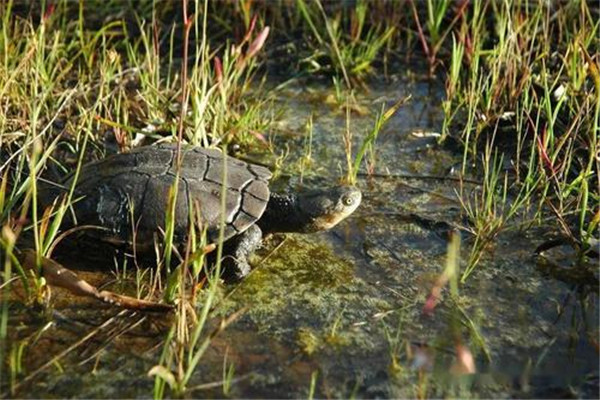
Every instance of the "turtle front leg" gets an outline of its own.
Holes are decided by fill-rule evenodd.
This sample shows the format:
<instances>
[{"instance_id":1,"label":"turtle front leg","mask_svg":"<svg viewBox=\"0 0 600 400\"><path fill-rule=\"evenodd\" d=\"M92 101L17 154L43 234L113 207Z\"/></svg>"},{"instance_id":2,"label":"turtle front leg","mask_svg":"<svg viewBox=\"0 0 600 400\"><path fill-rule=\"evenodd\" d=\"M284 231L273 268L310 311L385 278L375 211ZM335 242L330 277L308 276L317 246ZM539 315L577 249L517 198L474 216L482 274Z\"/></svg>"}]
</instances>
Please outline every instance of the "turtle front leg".
<instances>
[{"instance_id":1,"label":"turtle front leg","mask_svg":"<svg viewBox=\"0 0 600 400\"><path fill-rule=\"evenodd\" d=\"M225 279L235 281L240 280L250 273L251 268L248 262L248 258L254 251L260 247L262 239L262 230L256 225L252 225L243 233L231 239L225 243L224 252L225 256L222 258L223 274Z\"/></svg>"}]
</instances>

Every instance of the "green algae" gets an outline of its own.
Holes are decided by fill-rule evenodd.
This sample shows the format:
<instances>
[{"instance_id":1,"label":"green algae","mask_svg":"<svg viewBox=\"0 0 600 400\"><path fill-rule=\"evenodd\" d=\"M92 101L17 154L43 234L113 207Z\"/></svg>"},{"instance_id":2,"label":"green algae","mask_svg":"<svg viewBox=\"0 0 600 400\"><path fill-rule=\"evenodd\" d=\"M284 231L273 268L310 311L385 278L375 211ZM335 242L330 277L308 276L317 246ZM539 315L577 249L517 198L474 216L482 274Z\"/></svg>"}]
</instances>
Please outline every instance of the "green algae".
<instances>
[{"instance_id":1,"label":"green algae","mask_svg":"<svg viewBox=\"0 0 600 400\"><path fill-rule=\"evenodd\" d=\"M355 264L349 259L340 257L329 244L318 243L314 238L295 236L287 239L284 245L278 250L282 254L270 257L263 263L226 298L219 310L225 314L244 306L249 307L243 318L250 319L259 332L266 332L280 340L293 344L297 336L299 345L310 353L326 345L335 347L346 346L356 346L364 349L374 347L373 339L367 335L349 327L352 323L369 318L382 310L390 309L391 305L375 296L364 296L369 285L355 275Z\"/></svg>"}]
</instances>

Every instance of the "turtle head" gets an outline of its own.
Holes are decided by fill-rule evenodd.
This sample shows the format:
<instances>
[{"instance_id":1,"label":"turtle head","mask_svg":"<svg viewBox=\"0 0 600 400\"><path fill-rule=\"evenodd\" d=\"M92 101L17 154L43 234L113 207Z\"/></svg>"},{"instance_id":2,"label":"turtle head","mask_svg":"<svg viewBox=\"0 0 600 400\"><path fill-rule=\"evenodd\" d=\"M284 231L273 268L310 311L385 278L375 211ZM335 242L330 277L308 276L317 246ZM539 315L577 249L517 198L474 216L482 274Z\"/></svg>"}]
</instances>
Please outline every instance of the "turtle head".
<instances>
[{"instance_id":1,"label":"turtle head","mask_svg":"<svg viewBox=\"0 0 600 400\"><path fill-rule=\"evenodd\" d=\"M308 233L326 230L330 229L354 212L361 202L362 194L356 187L350 186L337 186L326 189L321 189L303 193L299 193L296 198L297 219L301 222L299 232Z\"/></svg>"}]
</instances>

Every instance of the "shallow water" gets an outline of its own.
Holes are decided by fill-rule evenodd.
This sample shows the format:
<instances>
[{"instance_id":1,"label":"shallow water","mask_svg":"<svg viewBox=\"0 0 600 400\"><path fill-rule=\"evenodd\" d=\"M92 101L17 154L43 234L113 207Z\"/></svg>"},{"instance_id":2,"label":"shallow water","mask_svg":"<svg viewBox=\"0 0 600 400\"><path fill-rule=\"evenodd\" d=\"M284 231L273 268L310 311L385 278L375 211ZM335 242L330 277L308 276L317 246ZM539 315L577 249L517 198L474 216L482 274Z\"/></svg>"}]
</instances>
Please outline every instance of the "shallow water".
<instances>
[{"instance_id":1,"label":"shallow water","mask_svg":"<svg viewBox=\"0 0 600 400\"><path fill-rule=\"evenodd\" d=\"M425 133L440 132L442 117L440 104L443 88L439 83L400 75L386 83L371 83L369 93L356 95L359 106L367 114L351 113L355 147L369 130L382 103L389 105L411 93L412 99L396 113L377 139L375 172L392 177L359 177L364 202L354 215L329 232L306 236L292 235L272 237L254 259L255 271L238 285L224 287L212 324L246 306L242 315L215 338L194 375L190 388L223 379L223 357L236 366L231 397L308 397L313 376L315 397L417 397L421 396L528 397L598 397L598 298L597 275L581 280L555 273L566 269L533 256L533 251L550 232L541 228L528 231L511 231L501 234L466 283L460 286L460 296L453 301L444 290L440 304L431 316L422 312L427 295L446 263L447 234L452 224L463 223L454 181L409 178L405 175L441 176L461 161L461 155L436 146L436 137ZM20 387L16 393L20 397L151 397L153 381L146 373L158 362L169 323L169 316L125 311L73 297L56 289L53 311L44 316L16 301L11 304L11 348L24 344L24 378L72 345L74 349ZM342 137L346 121L345 110L330 100L334 94L327 87L295 82L278 92L275 105L285 111L268 136L277 148L290 150L282 176L273 186L281 190L335 182L343 173L345 165ZM471 376L452 373L457 341L467 346L474 356L477 372ZM294 166L305 152L305 124L311 114L314 122L311 169L300 176ZM189 392L190 397L223 397L221 385L206 388L201 386ZM82 276L97 284L114 280L108 272L82 272ZM462 233L463 268L474 238ZM550 260L571 263L566 249L557 249ZM73 345L93 332L80 346Z\"/></svg>"}]
</instances>

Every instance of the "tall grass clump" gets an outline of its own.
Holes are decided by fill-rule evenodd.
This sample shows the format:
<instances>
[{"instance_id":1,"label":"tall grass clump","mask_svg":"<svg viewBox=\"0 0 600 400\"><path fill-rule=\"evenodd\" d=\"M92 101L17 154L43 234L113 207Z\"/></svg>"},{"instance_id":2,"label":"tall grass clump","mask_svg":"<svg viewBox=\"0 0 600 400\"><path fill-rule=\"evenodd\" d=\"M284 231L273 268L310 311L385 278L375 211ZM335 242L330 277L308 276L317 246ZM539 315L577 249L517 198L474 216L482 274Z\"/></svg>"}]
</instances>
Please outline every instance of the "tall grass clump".
<instances>
[{"instance_id":1,"label":"tall grass clump","mask_svg":"<svg viewBox=\"0 0 600 400\"><path fill-rule=\"evenodd\" d=\"M194 1L185 20L168 20L170 7L160 7L153 1L139 3L135 10L123 6L115 13L115 3L93 2L72 2L64 0L23 11L20 3L3 2L1 6L0 52L0 249L2 266L0 320L0 359L5 360L8 354L9 320L9 299L14 299L16 281L20 281L29 302L44 301L45 281L37 272L23 269L18 260L19 248L35 248L39 270L42 257L49 256L58 241L70 233L59 230L75 199L73 187L64 187L56 183L69 173L77 184L80 168L84 163L104 157L108 153L127 151L138 146L166 140L221 147L233 142L250 145L263 138L259 134L268 122L263 113L265 98L256 94L249 96L260 65L259 58L269 36L269 27L263 26L256 16L251 16L244 37L212 41L207 26L207 2ZM200 272L206 269L202 257L191 250L180 264L184 265L169 272L166 289L172 299L187 299L189 287L202 289L201 297L206 300L196 312L192 303L182 300L177 312L178 326L174 326L175 337L180 340L184 326L191 329L190 354L187 379L199 361L199 343L204 340L205 326L219 282L219 267L213 272L205 271L209 278L205 287L199 286ZM173 220L171 214L158 263L162 268L175 262L170 252L177 246L168 229ZM201 232L190 234L190 247L204 247ZM5 388L5 365L0 364L0 387ZM175 204L179 191L174 188L171 204ZM194 279L186 271L187 264L192 264ZM201 315L193 325L190 313ZM180 52L181 42L186 42L186 54ZM156 286L160 287L160 274L155 274ZM49 202L51 193L57 199Z\"/></svg>"},{"instance_id":2,"label":"tall grass clump","mask_svg":"<svg viewBox=\"0 0 600 400\"><path fill-rule=\"evenodd\" d=\"M372 174L374 169L376 160L375 153L375 143L381 131L390 119L402 105L410 99L410 95L405 98L401 99L390 107L386 109L385 104L382 104L380 112L376 116L372 129L365 135L354 157L352 151L353 146L352 139L352 133L350 125L350 120L349 107L346 107L346 128L342 135L346 155L347 169L346 182L350 184L355 185L357 181L357 176L365 156L369 157L367 165L367 172Z\"/></svg>"},{"instance_id":3,"label":"tall grass clump","mask_svg":"<svg viewBox=\"0 0 600 400\"><path fill-rule=\"evenodd\" d=\"M174 288L178 291L177 296L178 301L175 316L175 320L167 335L159 363L149 371L149 375L155 377L154 398L165 398L167 386L175 396L182 396L193 391L195 387L189 387L194 372L198 366L212 339L237 317L236 313L224 320L215 328L210 331L209 322L210 314L221 291L221 262L223 247L227 186L223 184L221 194L221 207L223 211L221 215L218 245L216 249L216 263L210 270L206 264L203 253L193 251L205 243L205 234L200 237L200 243L194 243L194 233L192 227L190 233L190 239L187 243L184 260L173 274L177 282ZM186 288L203 286L203 290L198 297L194 296L190 299L186 292ZM190 263L194 265L195 274L189 274L186 267ZM224 182L226 177L226 158L223 163L224 173ZM194 220L194 211L189 217ZM195 301L200 302L197 310ZM172 290L167 286L167 291ZM197 224L189 224L193 227Z\"/></svg>"},{"instance_id":4,"label":"tall grass clump","mask_svg":"<svg viewBox=\"0 0 600 400\"><path fill-rule=\"evenodd\" d=\"M443 140L452 135L464 145L463 174L474 173L483 176L484 184L478 195L461 190L460 196L476 237L470 264L463 276L463 281L476 265L482 252L500 230L518 215L532 223L541 222L551 215L557 222L556 226L569 243L583 254L590 248L590 240L598 231L598 143L598 118L600 83L598 76L598 21L586 2L557 4L540 1L533 4L517 0L504 2L474 2L454 31L446 85L447 98L443 103L444 114ZM474 172L466 167L473 163L478 166Z\"/></svg>"},{"instance_id":5,"label":"tall grass clump","mask_svg":"<svg viewBox=\"0 0 600 400\"><path fill-rule=\"evenodd\" d=\"M417 34L422 47L423 52L429 65L429 75L433 76L436 68L442 61L439 57L439 52L444 49L445 40L452 31L457 22L463 18L468 5L467 1L461 2L457 5L456 10L451 9L452 2L448 0L443 0L437 1L427 0L426 5L426 19L425 30L422 25L418 10L414 1L410 0L414 20L417 30Z\"/></svg>"},{"instance_id":6,"label":"tall grass clump","mask_svg":"<svg viewBox=\"0 0 600 400\"><path fill-rule=\"evenodd\" d=\"M167 386L175 396L182 396L194 390L190 385L191 379L213 337L227 326L225 321L212 332L208 332L208 321L220 288L221 262L225 224L227 187L227 159L223 158L223 183L220 195L221 207L216 263L213 269L208 268L202 250L206 245L206 230L196 233L195 226L202 226L199 210L195 212L194 207L190 207L190 229L181 264L169 274L165 295L168 302L178 298L174 322L167 335L159 363L149 371L149 375L155 377L153 398L165 398ZM243 73L245 65L261 47L268 34L268 28L251 44L246 54L231 52L234 58L224 57L224 65L218 57L214 57L215 74L211 74L208 44L206 39L207 9L208 2L204 1L201 10L197 1L194 16L188 15L187 5L184 1L183 15L184 25L184 59L187 59L190 31L193 23L197 26L202 15L200 44L196 46L196 55L188 83L188 63L182 64L182 102L178 134L179 144L184 137L188 101L191 100L192 112L197 127L205 127L207 122L203 120L209 113L209 106L218 103L211 116L217 120L226 113L227 95L231 95ZM169 269L171 263L170 256L172 250L178 247L173 241L177 196L185 194L177 189L178 175L169 197L169 206L166 223L164 266ZM203 129L196 130L190 139L193 144L214 145L226 139ZM199 300L195 292L190 301L186 289L204 286ZM180 153L177 153L177 175L181 169ZM253 31L251 26L244 40L248 41ZM188 265L192 266L193 275L188 273ZM212 97L214 93L219 93L219 100ZM190 197L187 204L196 204ZM201 305L196 309L197 300ZM209 79L214 76L214 83Z\"/></svg>"},{"instance_id":7,"label":"tall grass clump","mask_svg":"<svg viewBox=\"0 0 600 400\"><path fill-rule=\"evenodd\" d=\"M368 14L373 11L367 1L358 1L352 6L345 6L333 11L333 15L328 14L320 0L313 2L307 2L303 0L297 0L296 4L305 24L314 37L314 41L309 42L313 52L301 61L310 72L320 72L324 71L342 75L348 88L352 87L353 83L359 82L374 71L373 65L386 47L392 40L397 28L394 24L377 25L368 23Z\"/></svg>"}]
</instances>

